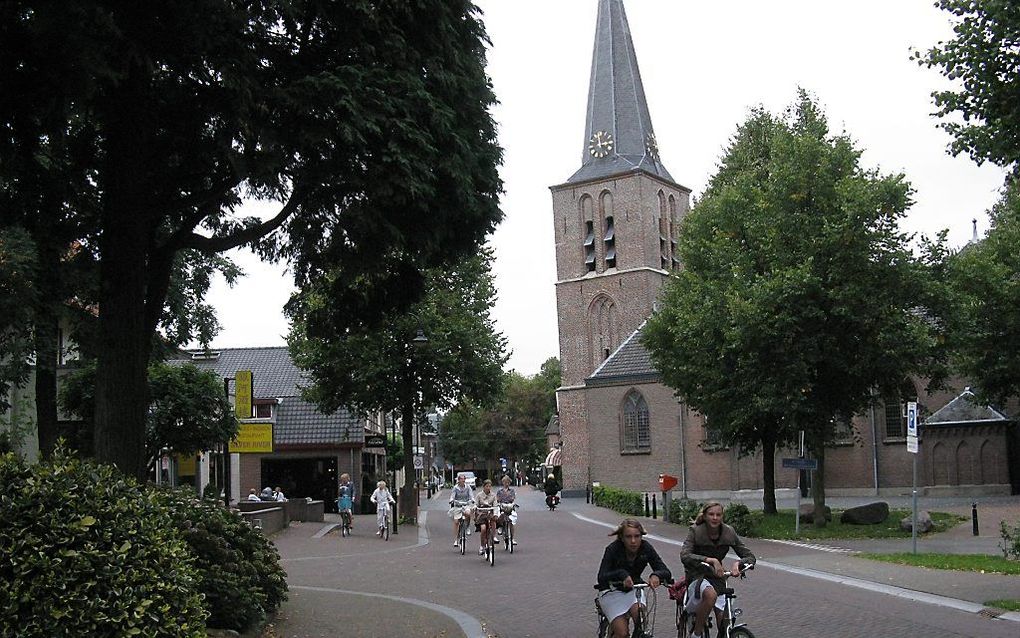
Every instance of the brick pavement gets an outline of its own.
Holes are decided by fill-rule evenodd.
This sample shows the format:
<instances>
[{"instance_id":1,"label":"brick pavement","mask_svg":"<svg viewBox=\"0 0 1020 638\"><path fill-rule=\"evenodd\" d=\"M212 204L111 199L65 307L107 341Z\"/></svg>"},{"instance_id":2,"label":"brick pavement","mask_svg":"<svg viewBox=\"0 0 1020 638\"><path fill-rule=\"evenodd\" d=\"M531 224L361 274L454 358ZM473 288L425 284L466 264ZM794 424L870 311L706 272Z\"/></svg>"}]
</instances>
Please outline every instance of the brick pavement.
<instances>
[{"instance_id":1,"label":"brick pavement","mask_svg":"<svg viewBox=\"0 0 1020 638\"><path fill-rule=\"evenodd\" d=\"M459 611L480 621L487 635L502 638L568 638L594 635L595 625L591 588L609 529L573 517L573 512L610 524L618 522L620 515L570 498L555 513L545 510L540 493L521 491L520 545L512 557L500 551L494 568L473 555L460 556L450 545L452 533L445 513L445 495L426 503L428 544L418 546L417 537L404 531L386 549L374 538L314 539L309 524L287 530L274 539L282 553L293 593L276 624L277 636L372 636L376 635L437 636L466 636L448 616L399 601L413 599ZM1018 624L906 600L764 567L737 586L747 622L759 637L790 635L833 635L853 638L892 633L905 637L946 638L971 637L1016 638ZM831 562L846 559L842 556L755 541L753 547L765 560L793 562L797 556L821 554ZM672 622L672 607L663 595L658 618L659 636ZM682 529L652 520L652 532L679 541ZM665 543L655 543L669 566L679 571L676 547ZM399 599L367 599L342 593L352 591L375 593ZM474 534L469 541L477 548Z\"/></svg>"}]
</instances>

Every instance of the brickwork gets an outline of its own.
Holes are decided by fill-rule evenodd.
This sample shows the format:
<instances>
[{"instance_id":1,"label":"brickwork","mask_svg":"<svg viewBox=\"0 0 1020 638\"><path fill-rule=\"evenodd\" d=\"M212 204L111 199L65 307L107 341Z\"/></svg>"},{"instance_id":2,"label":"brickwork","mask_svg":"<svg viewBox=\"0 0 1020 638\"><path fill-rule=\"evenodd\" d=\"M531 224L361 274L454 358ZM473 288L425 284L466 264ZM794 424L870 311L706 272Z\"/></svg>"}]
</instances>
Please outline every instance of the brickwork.
<instances>
[{"instance_id":1,"label":"brickwork","mask_svg":"<svg viewBox=\"0 0 1020 638\"><path fill-rule=\"evenodd\" d=\"M588 483L589 457L589 437L588 418L583 389L565 390L557 391L557 400L560 422L560 435L563 446L561 455L563 476L563 490L568 491L584 490Z\"/></svg>"}]
</instances>

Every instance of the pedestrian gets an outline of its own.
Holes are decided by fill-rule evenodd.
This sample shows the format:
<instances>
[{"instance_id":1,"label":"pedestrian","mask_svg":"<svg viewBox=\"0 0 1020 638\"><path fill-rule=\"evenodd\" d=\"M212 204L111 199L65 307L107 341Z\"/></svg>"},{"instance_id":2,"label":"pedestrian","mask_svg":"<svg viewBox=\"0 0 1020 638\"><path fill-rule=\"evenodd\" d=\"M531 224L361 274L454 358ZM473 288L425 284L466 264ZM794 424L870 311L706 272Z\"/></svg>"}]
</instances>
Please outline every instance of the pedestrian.
<instances>
[{"instance_id":1,"label":"pedestrian","mask_svg":"<svg viewBox=\"0 0 1020 638\"><path fill-rule=\"evenodd\" d=\"M287 500L280 486L274 488L273 496L274 494L274 500L278 502L283 502Z\"/></svg>"}]
</instances>

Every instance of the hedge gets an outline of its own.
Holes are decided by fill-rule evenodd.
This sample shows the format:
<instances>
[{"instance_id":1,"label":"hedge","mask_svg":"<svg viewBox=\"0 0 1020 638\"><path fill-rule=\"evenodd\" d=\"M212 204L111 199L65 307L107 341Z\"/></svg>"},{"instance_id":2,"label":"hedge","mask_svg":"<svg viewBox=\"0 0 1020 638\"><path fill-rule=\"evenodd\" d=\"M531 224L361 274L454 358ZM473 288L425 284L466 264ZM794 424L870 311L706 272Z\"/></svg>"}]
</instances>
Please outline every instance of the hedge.
<instances>
[{"instance_id":1,"label":"hedge","mask_svg":"<svg viewBox=\"0 0 1020 638\"><path fill-rule=\"evenodd\" d=\"M644 498L641 493L601 485L593 488L593 495L594 501L598 506L608 508L626 515L640 516L644 515Z\"/></svg>"}]
</instances>

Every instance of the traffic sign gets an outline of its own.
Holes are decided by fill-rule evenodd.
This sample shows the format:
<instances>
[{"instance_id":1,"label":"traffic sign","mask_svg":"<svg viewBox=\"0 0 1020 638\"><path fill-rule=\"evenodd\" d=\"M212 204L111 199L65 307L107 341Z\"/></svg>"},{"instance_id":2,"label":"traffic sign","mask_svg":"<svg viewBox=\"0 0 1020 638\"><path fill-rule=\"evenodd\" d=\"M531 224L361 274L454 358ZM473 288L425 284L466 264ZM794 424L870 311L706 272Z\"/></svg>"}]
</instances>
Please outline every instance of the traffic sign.
<instances>
[{"instance_id":1,"label":"traffic sign","mask_svg":"<svg viewBox=\"0 0 1020 638\"><path fill-rule=\"evenodd\" d=\"M414 469L418 470L422 470L424 467L424 463L422 455L415 455L413 458L413 465Z\"/></svg>"},{"instance_id":2,"label":"traffic sign","mask_svg":"<svg viewBox=\"0 0 1020 638\"><path fill-rule=\"evenodd\" d=\"M782 458L782 467L787 469L810 470L818 470L818 462L816 459L798 458Z\"/></svg>"},{"instance_id":3,"label":"traffic sign","mask_svg":"<svg viewBox=\"0 0 1020 638\"><path fill-rule=\"evenodd\" d=\"M911 453L917 454L919 451L919 446L918 437L915 435L908 435L906 440L907 444L907 451Z\"/></svg>"},{"instance_id":4,"label":"traffic sign","mask_svg":"<svg viewBox=\"0 0 1020 638\"><path fill-rule=\"evenodd\" d=\"M918 433L917 430L917 402L907 402L906 407L907 435L916 437Z\"/></svg>"},{"instance_id":5,"label":"traffic sign","mask_svg":"<svg viewBox=\"0 0 1020 638\"><path fill-rule=\"evenodd\" d=\"M365 435L364 448L386 448L386 439L384 435L379 434Z\"/></svg>"}]
</instances>

